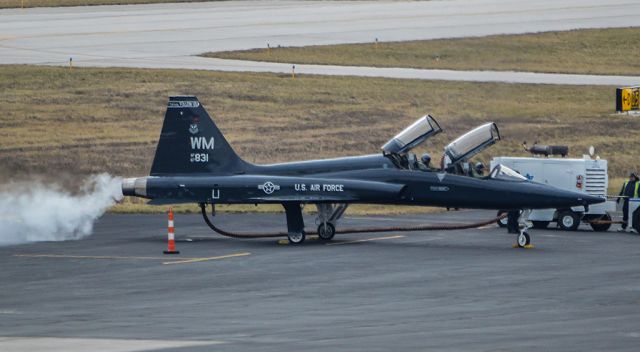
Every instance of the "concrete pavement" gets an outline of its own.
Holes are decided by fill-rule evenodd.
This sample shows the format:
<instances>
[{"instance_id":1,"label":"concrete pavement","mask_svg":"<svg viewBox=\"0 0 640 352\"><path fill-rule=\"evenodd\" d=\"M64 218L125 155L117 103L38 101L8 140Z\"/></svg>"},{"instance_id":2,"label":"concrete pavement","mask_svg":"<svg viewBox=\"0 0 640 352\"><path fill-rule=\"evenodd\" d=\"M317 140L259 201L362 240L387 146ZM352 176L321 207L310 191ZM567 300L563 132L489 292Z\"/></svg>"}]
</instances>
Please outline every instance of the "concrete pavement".
<instances>
[{"instance_id":1,"label":"concrete pavement","mask_svg":"<svg viewBox=\"0 0 640 352\"><path fill-rule=\"evenodd\" d=\"M623 27L640 25L640 3L632 0L615 0L609 1L583 0L553 1L482 0L476 1L453 0L416 2L324 1L262 1L197 3L0 10L0 64L28 64L67 65L71 56L77 66L105 66L197 69L264 72L290 72L290 65L206 59L194 56L203 52L244 49L279 45L294 46L361 42L410 40L507 34L583 28ZM559 84L604 84L609 85L638 84L640 77L626 77L534 74L530 73L395 69L298 65L298 73L351 75L405 78Z\"/></svg>"},{"instance_id":2,"label":"concrete pavement","mask_svg":"<svg viewBox=\"0 0 640 352\"><path fill-rule=\"evenodd\" d=\"M301 246L279 245L275 239L239 240L214 236L196 215L175 215L179 256L165 256L166 215L106 215L96 224L94 236L79 241L38 243L0 248L0 350L35 350L45 342L69 352L92 350L119 351L157 350L168 351L320 351L337 350L360 351L413 351L418 350L463 351L511 350L528 351L636 351L640 338L640 236L612 232L531 230L534 250L512 249L515 237L494 226L476 230L352 235L339 235L329 245L313 240ZM421 215L347 218L343 226L383 225L419 222L469 222L492 217L494 213L480 210ZM239 230L283 230L284 214L258 214L242 215L220 214L216 221L225 228Z\"/></svg>"}]
</instances>

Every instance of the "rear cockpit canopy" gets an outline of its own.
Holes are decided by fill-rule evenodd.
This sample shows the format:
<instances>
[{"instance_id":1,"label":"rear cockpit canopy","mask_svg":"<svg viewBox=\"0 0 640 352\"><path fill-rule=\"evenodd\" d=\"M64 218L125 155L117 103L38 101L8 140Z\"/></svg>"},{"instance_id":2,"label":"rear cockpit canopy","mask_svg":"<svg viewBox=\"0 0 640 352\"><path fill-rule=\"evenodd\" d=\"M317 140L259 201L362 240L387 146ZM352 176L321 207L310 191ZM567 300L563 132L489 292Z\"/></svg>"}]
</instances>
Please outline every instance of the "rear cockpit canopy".
<instances>
[{"instance_id":1,"label":"rear cockpit canopy","mask_svg":"<svg viewBox=\"0 0 640 352\"><path fill-rule=\"evenodd\" d=\"M406 128L386 143L381 148L385 154L402 154L406 153L417 146L423 143L426 139L443 131L435 119L429 115L425 115Z\"/></svg>"},{"instance_id":2,"label":"rear cockpit canopy","mask_svg":"<svg viewBox=\"0 0 640 352\"><path fill-rule=\"evenodd\" d=\"M444 151L449 161L449 165L454 165L458 163L469 159L500 140L500 136L498 128L495 123L487 123L472 130L459 137L445 147Z\"/></svg>"}]
</instances>

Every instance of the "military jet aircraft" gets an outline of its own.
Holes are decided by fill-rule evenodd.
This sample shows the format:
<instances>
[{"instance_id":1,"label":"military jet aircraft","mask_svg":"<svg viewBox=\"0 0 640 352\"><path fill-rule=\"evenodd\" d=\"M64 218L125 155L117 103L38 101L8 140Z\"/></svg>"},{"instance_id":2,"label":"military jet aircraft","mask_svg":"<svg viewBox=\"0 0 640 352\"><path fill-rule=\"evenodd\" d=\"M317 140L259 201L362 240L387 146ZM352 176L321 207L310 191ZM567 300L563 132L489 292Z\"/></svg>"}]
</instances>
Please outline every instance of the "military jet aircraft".
<instances>
[{"instance_id":1,"label":"military jet aircraft","mask_svg":"<svg viewBox=\"0 0 640 352\"><path fill-rule=\"evenodd\" d=\"M298 244L306 240L301 206L314 203L318 209L318 235L323 240L331 240L335 233L335 225L349 204L358 203L512 210L547 208L565 208L602 202L604 199L532 182L505 166L497 166L483 179L459 175L433 169L418 160L409 150L442 130L436 120L427 114L398 134L383 146L380 154L263 165L255 165L242 160L234 151L196 97L192 96L176 96L169 99L159 142L149 176L125 179L122 185L123 195L147 198L155 205L182 203L214 204L281 204L286 212L287 232L290 243ZM493 143L500 136L497 127L492 123L481 126L456 140L444 149L450 165L462 160ZM525 246L531 242L524 226L518 235L518 245Z\"/></svg>"}]
</instances>

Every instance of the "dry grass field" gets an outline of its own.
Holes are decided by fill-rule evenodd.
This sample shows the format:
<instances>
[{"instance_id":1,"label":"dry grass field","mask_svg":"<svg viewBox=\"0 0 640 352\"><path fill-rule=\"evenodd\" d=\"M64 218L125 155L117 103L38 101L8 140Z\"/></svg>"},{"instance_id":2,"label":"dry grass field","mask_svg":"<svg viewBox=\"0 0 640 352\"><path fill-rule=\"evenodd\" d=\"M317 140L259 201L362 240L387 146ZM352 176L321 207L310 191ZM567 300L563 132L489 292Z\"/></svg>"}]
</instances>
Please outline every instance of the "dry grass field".
<instances>
[{"instance_id":1,"label":"dry grass field","mask_svg":"<svg viewBox=\"0 0 640 352\"><path fill-rule=\"evenodd\" d=\"M402 67L433 69L479 70L504 70L593 74L640 75L640 61L636 59L640 54L640 28L621 28L619 29L593 29L518 35L501 35L473 38L430 40L423 41L389 42L370 43L343 45L333 45L298 47L267 48L242 51L208 53L203 56L220 58L280 62L302 64L327 64L357 66ZM272 42L272 47L278 44Z\"/></svg>"},{"instance_id":2,"label":"dry grass field","mask_svg":"<svg viewBox=\"0 0 640 352\"><path fill-rule=\"evenodd\" d=\"M504 140L484 155L525 155L520 146L523 140L570 145L573 156L579 156L593 143L601 156L610 160L610 174L622 178L628 170L640 168L638 131L640 126L638 117L614 114L614 87L587 87L452 82L346 77L298 76L294 80L288 75L175 70L99 69L17 66L0 66L0 182L34 176L65 183L91 173L102 172L126 176L139 176L148 174L162 122L168 95L196 94L240 155L250 162L267 163L304 159L376 153L385 141L421 115L431 112L446 131L418 151L429 150L437 161L443 146L462 132L487 121L495 121L500 127ZM138 208L137 204L121 205L122 211Z\"/></svg>"},{"instance_id":3,"label":"dry grass field","mask_svg":"<svg viewBox=\"0 0 640 352\"><path fill-rule=\"evenodd\" d=\"M0 8L15 8L48 7L75 6L113 5L138 4L163 3L197 2L214 1L222 1L220 0L0 0Z\"/></svg>"}]
</instances>

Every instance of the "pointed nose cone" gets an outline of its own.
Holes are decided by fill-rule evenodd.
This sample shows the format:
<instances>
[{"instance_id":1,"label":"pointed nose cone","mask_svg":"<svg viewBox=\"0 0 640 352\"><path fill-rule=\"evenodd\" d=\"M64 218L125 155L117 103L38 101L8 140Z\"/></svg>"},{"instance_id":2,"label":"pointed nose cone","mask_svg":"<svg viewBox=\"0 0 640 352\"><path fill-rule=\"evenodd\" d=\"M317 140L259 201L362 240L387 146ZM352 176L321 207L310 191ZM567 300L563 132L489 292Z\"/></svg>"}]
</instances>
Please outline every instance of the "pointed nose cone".
<instances>
[{"instance_id":1,"label":"pointed nose cone","mask_svg":"<svg viewBox=\"0 0 640 352\"><path fill-rule=\"evenodd\" d=\"M529 209L544 209L553 208L558 209L576 206L586 206L593 204L604 202L605 198L595 196L584 193L565 190L544 184L527 181L519 183L515 183L510 186L511 190L511 196L501 201L507 202L518 203L512 208Z\"/></svg>"},{"instance_id":2,"label":"pointed nose cone","mask_svg":"<svg viewBox=\"0 0 640 352\"><path fill-rule=\"evenodd\" d=\"M587 205L601 203L607 200L605 199L607 198L602 197L583 194L583 201L584 205Z\"/></svg>"},{"instance_id":3,"label":"pointed nose cone","mask_svg":"<svg viewBox=\"0 0 640 352\"><path fill-rule=\"evenodd\" d=\"M604 202L606 199L602 197L595 196L584 193L563 190L549 186L543 186L544 188L545 200L543 202L548 204L550 208L559 208L577 206L586 206L593 204Z\"/></svg>"}]
</instances>

